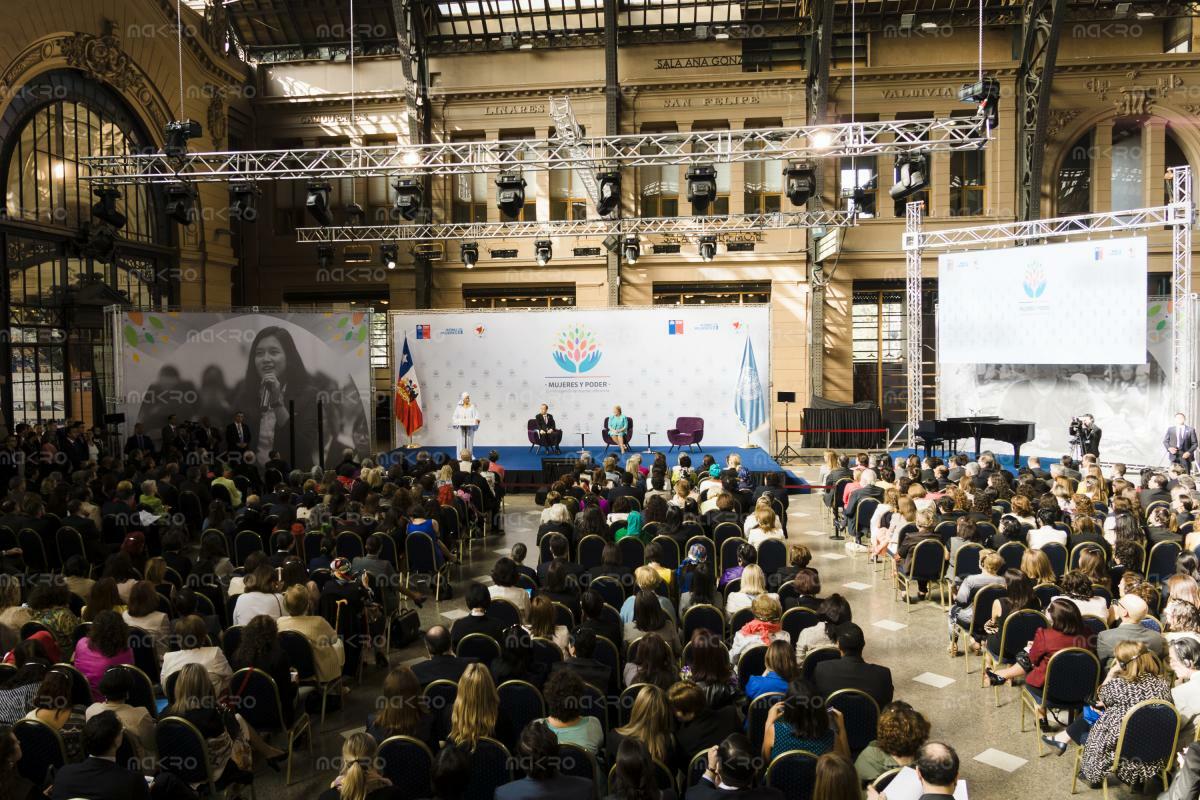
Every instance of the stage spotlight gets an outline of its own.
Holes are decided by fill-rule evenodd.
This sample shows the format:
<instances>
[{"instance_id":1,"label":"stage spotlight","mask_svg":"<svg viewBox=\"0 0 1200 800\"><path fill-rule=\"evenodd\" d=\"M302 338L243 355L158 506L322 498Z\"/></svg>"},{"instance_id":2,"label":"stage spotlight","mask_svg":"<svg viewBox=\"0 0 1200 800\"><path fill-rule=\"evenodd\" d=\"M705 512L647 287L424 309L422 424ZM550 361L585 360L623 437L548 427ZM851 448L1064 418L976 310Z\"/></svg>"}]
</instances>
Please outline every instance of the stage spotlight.
<instances>
[{"instance_id":1,"label":"stage spotlight","mask_svg":"<svg viewBox=\"0 0 1200 800\"><path fill-rule=\"evenodd\" d=\"M165 126L165 142L162 150L168 157L179 158L186 155L188 140L200 137L203 133L200 123L190 120L178 120L170 122Z\"/></svg>"},{"instance_id":2,"label":"stage spotlight","mask_svg":"<svg viewBox=\"0 0 1200 800\"><path fill-rule=\"evenodd\" d=\"M538 266L545 267L552 259L552 244L550 240L537 240L535 243L535 255Z\"/></svg>"},{"instance_id":3,"label":"stage spotlight","mask_svg":"<svg viewBox=\"0 0 1200 800\"><path fill-rule=\"evenodd\" d=\"M320 226L327 227L333 224L333 219L329 203L331 188L331 184L327 182L310 182L307 187L306 208Z\"/></svg>"},{"instance_id":4,"label":"stage spotlight","mask_svg":"<svg viewBox=\"0 0 1200 800\"><path fill-rule=\"evenodd\" d=\"M525 203L525 192L526 182L520 172L508 172L500 174L494 182L498 188L497 197L497 206L501 213L511 219L516 218L520 213Z\"/></svg>"},{"instance_id":5,"label":"stage spotlight","mask_svg":"<svg viewBox=\"0 0 1200 800\"><path fill-rule=\"evenodd\" d=\"M700 236L699 243L699 254L702 261L707 263L713 261L715 257L717 249L717 243L716 236Z\"/></svg>"},{"instance_id":6,"label":"stage spotlight","mask_svg":"<svg viewBox=\"0 0 1200 800\"><path fill-rule=\"evenodd\" d=\"M959 101L977 104L980 114L988 119L990 129L998 128L998 103L1000 95L1000 88L998 79L994 77L987 77L975 83L963 85L959 91Z\"/></svg>"},{"instance_id":7,"label":"stage spotlight","mask_svg":"<svg viewBox=\"0 0 1200 800\"><path fill-rule=\"evenodd\" d=\"M803 206L815 191L815 171L809 162L804 161L790 163L785 169L786 183L786 192L791 203L797 206Z\"/></svg>"},{"instance_id":8,"label":"stage spotlight","mask_svg":"<svg viewBox=\"0 0 1200 800\"><path fill-rule=\"evenodd\" d=\"M819 130L812 134L812 146L817 149L826 149L832 146L834 142L834 134L827 130Z\"/></svg>"},{"instance_id":9,"label":"stage spotlight","mask_svg":"<svg viewBox=\"0 0 1200 800\"><path fill-rule=\"evenodd\" d=\"M889 191L890 196L895 200L903 200L927 187L927 172L926 168L927 160L925 154L917 152L901 154L896 158L896 181Z\"/></svg>"},{"instance_id":10,"label":"stage spotlight","mask_svg":"<svg viewBox=\"0 0 1200 800\"><path fill-rule=\"evenodd\" d=\"M608 171L597 174L598 193L597 212L601 217L608 217L617 209L620 203L621 187L621 177L619 171Z\"/></svg>"},{"instance_id":11,"label":"stage spotlight","mask_svg":"<svg viewBox=\"0 0 1200 800\"><path fill-rule=\"evenodd\" d=\"M479 255L479 248L477 243L473 242L463 242L460 247L460 254L462 262L467 269L473 269L478 261Z\"/></svg>"},{"instance_id":12,"label":"stage spotlight","mask_svg":"<svg viewBox=\"0 0 1200 800\"><path fill-rule=\"evenodd\" d=\"M100 199L92 206L91 215L117 229L123 228L126 223L126 216L116 209L116 204L121 196L120 190L112 187L99 186L92 192Z\"/></svg>"},{"instance_id":13,"label":"stage spotlight","mask_svg":"<svg viewBox=\"0 0 1200 800\"><path fill-rule=\"evenodd\" d=\"M165 191L167 216L182 225L191 225L195 220L196 215L195 200L195 192L192 186L182 182L169 184Z\"/></svg>"},{"instance_id":14,"label":"stage spotlight","mask_svg":"<svg viewBox=\"0 0 1200 800\"><path fill-rule=\"evenodd\" d=\"M625 262L631 265L636 264L640 255L640 243L638 237L633 234L625 238L623 245L623 254Z\"/></svg>"},{"instance_id":15,"label":"stage spotlight","mask_svg":"<svg viewBox=\"0 0 1200 800\"><path fill-rule=\"evenodd\" d=\"M251 223L257 221L256 199L259 193L254 183L235 183L230 186L230 200L229 211L230 219Z\"/></svg>"},{"instance_id":16,"label":"stage spotlight","mask_svg":"<svg viewBox=\"0 0 1200 800\"><path fill-rule=\"evenodd\" d=\"M716 181L716 169L710 164L696 164L691 167L686 174L687 184L687 198L692 205L693 213L697 215L705 215L716 195L717 190Z\"/></svg>"},{"instance_id":17,"label":"stage spotlight","mask_svg":"<svg viewBox=\"0 0 1200 800\"><path fill-rule=\"evenodd\" d=\"M319 267L324 270L328 270L332 267L334 259L334 247L329 244L322 244L317 246L317 255Z\"/></svg>"},{"instance_id":18,"label":"stage spotlight","mask_svg":"<svg viewBox=\"0 0 1200 800\"><path fill-rule=\"evenodd\" d=\"M422 189L420 184L417 180L410 178L399 178L392 184L395 194L393 214L408 221L413 221L418 215L422 200Z\"/></svg>"},{"instance_id":19,"label":"stage spotlight","mask_svg":"<svg viewBox=\"0 0 1200 800\"><path fill-rule=\"evenodd\" d=\"M398 245L394 244L383 244L380 249L381 262L385 265L388 270L392 270L396 269L398 261Z\"/></svg>"}]
</instances>

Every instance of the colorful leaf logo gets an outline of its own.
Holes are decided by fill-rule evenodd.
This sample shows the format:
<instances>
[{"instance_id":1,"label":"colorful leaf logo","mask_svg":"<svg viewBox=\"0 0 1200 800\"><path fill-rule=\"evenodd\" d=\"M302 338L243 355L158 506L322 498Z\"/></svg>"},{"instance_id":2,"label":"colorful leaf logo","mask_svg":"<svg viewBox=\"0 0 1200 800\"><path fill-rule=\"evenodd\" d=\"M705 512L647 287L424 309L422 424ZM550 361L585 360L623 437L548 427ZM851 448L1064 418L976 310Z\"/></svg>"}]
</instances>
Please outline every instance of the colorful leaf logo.
<instances>
[{"instance_id":1,"label":"colorful leaf logo","mask_svg":"<svg viewBox=\"0 0 1200 800\"><path fill-rule=\"evenodd\" d=\"M1044 273L1039 264L1031 264L1026 270L1024 276L1023 288L1027 296L1032 299L1037 299L1042 295L1046 287L1046 281Z\"/></svg>"},{"instance_id":2,"label":"colorful leaf logo","mask_svg":"<svg viewBox=\"0 0 1200 800\"><path fill-rule=\"evenodd\" d=\"M580 325L571 325L559 333L552 355L559 367L570 373L585 373L594 368L601 358L602 354L597 337L590 329Z\"/></svg>"}]
</instances>

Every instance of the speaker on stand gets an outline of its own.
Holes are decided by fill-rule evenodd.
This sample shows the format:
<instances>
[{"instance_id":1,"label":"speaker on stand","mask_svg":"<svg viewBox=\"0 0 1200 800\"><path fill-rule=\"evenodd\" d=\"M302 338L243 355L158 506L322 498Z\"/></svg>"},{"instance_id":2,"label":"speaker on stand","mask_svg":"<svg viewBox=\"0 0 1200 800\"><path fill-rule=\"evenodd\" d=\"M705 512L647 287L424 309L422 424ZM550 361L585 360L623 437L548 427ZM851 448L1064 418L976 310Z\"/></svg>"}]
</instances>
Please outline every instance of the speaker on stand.
<instances>
[{"instance_id":1,"label":"speaker on stand","mask_svg":"<svg viewBox=\"0 0 1200 800\"><path fill-rule=\"evenodd\" d=\"M785 404L784 446L775 454L774 460L781 463L789 459L800 459L800 453L794 448L790 446L790 418L789 414L790 404L796 402L796 392L778 391L777 396L777 402ZM778 435L775 442L778 446Z\"/></svg>"}]
</instances>

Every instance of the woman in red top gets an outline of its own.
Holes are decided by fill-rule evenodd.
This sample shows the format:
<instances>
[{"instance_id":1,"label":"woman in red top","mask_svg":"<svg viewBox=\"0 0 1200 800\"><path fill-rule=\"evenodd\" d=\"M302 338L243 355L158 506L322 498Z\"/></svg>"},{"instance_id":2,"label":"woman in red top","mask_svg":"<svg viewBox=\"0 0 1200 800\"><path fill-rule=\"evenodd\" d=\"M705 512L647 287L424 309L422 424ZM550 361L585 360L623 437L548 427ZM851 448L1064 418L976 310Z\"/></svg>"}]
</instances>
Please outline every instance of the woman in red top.
<instances>
[{"instance_id":1,"label":"woman in red top","mask_svg":"<svg viewBox=\"0 0 1200 800\"><path fill-rule=\"evenodd\" d=\"M1094 644L1083 622L1078 607L1066 598L1055 598L1045 611L1051 627L1037 630L1027 653L1023 651L1017 654L1017 663L996 671L985 670L991 686L1002 685L1011 679L1024 676L1025 685L1040 690L1044 685L1046 669L1050 659L1056 652L1068 648L1083 648L1094 651Z\"/></svg>"}]
</instances>

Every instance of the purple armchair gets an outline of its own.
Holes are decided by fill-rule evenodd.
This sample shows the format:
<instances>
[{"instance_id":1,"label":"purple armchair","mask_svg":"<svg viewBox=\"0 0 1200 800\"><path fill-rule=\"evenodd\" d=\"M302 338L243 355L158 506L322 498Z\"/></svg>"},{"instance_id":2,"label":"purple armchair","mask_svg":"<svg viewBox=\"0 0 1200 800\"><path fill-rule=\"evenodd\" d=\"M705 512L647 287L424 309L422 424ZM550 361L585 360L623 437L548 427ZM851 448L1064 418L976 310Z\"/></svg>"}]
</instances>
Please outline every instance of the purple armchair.
<instances>
[{"instance_id":1,"label":"purple armchair","mask_svg":"<svg viewBox=\"0 0 1200 800\"><path fill-rule=\"evenodd\" d=\"M671 445L668 452L676 446L681 448L685 446L699 448L704 433L704 419L697 417L679 417L676 421L676 427L667 431L667 437Z\"/></svg>"}]
</instances>

